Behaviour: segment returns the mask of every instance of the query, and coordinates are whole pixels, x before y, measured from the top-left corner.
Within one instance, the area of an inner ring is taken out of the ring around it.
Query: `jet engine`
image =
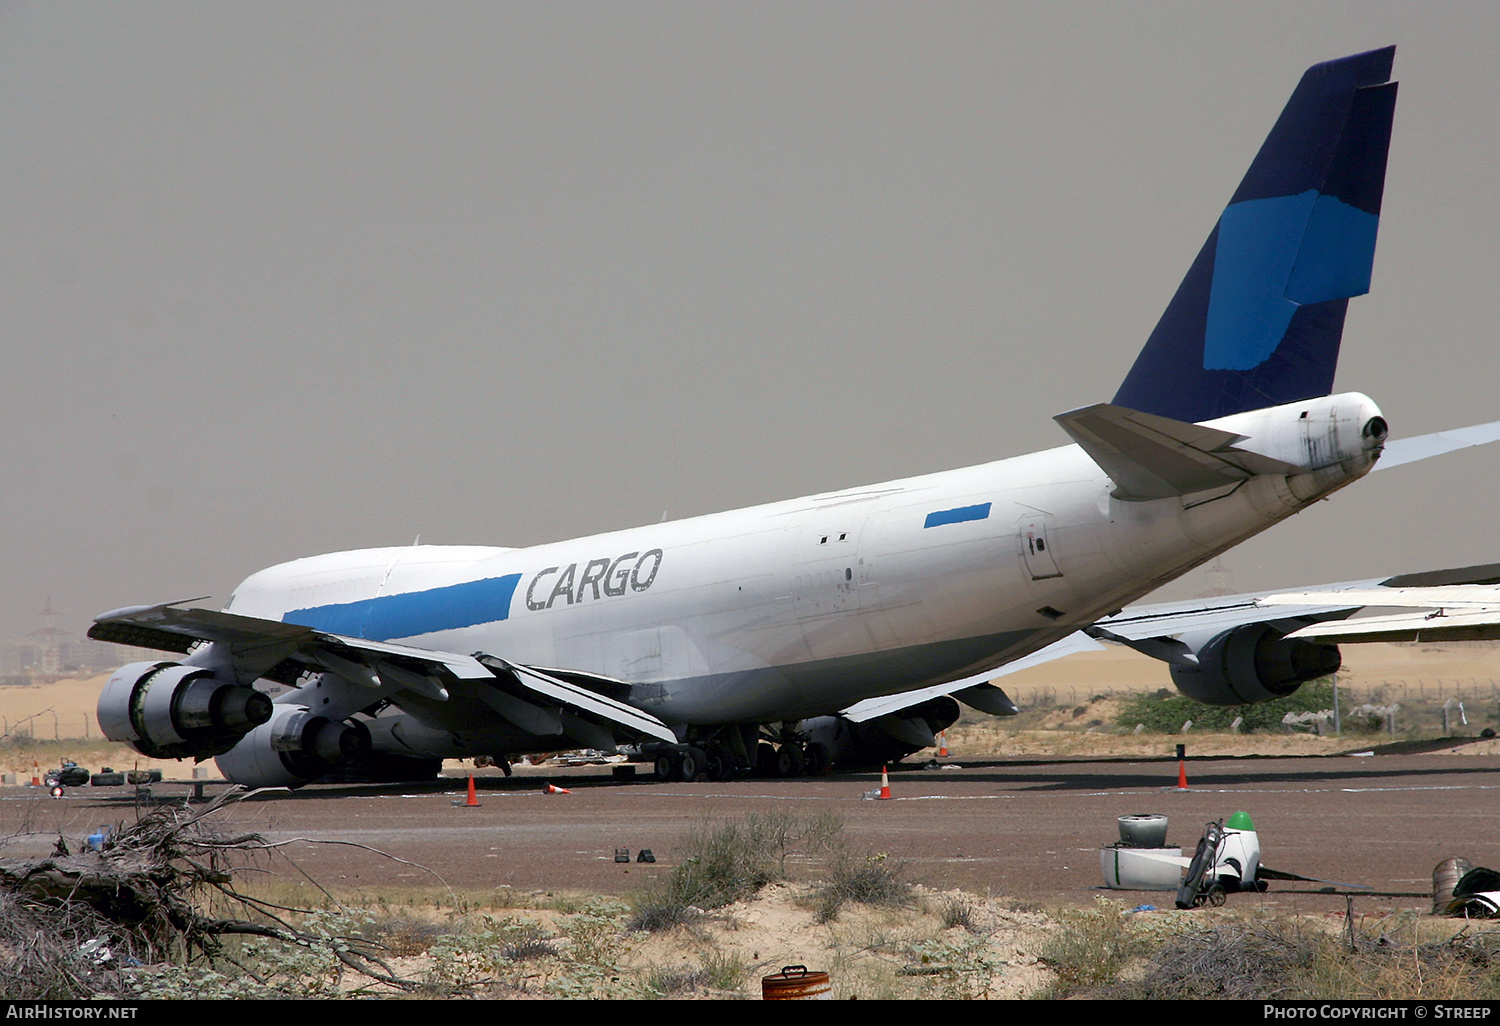
[[[1289,695],[1305,682],[1337,672],[1341,665],[1341,655],[1337,646],[1308,641],[1287,639],[1285,635],[1307,624],[1298,620],[1279,623],[1265,622],[1242,625],[1216,635],[1196,651],[1196,666],[1185,659],[1173,660],[1169,669],[1175,686],[1183,694],[1204,704],[1225,706],[1258,703]]]
[[[102,731],[109,740],[124,742],[151,758],[204,758],[228,751],[244,734],[272,717],[272,701],[256,689],[216,677],[212,669],[172,662],[144,662],[123,666],[112,675],[100,694],[97,715]]]
[[[337,722],[310,712],[306,707],[290,704],[277,704],[270,718],[246,735],[230,750],[217,756],[216,763],[227,780],[252,787],[279,786],[295,787],[323,776],[333,769],[370,752],[370,733],[360,721]]]
[[[895,713],[856,723],[843,716],[825,716],[803,721],[801,727],[811,740],[829,746],[833,764],[842,767],[879,764],[898,761],[908,755],[936,744],[936,734],[956,722],[960,714],[959,703],[949,696],[939,696]]]

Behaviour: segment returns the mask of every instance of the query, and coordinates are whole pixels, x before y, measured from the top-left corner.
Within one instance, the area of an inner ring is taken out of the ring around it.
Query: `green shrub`
[[[780,812],[749,816],[742,822],[709,822],[698,827],[685,838],[682,858],[666,881],[652,886],[636,900],[634,914],[626,925],[632,930],[657,931],[698,921],[705,910],[716,909],[750,897],[768,883],[785,879],[787,860],[795,854],[808,855],[835,847],[842,822],[828,814],[803,819]]]
[[[1076,989],[1097,987],[1112,983],[1129,962],[1149,951],[1150,939],[1134,931],[1119,905],[1103,897],[1097,898],[1093,909],[1067,909],[1059,913],[1057,925],[1037,958],[1055,972],[1058,981],[1053,996],[1066,996]]]
[[[812,891],[811,902],[817,922],[826,923],[836,918],[844,905],[849,902],[884,908],[904,908],[914,904],[913,886],[903,878],[905,863],[890,860],[883,854],[856,857],[842,851],[831,863],[828,879]]]
[[[1120,729],[1131,730],[1141,723],[1149,731],[1172,734],[1178,733],[1185,721],[1192,720],[1195,730],[1227,733],[1236,718],[1243,718],[1240,728],[1242,732],[1283,731],[1282,719],[1289,712],[1314,712],[1333,708],[1333,687],[1325,680],[1306,683],[1289,696],[1258,704],[1227,706],[1208,706],[1164,689],[1152,694],[1136,696],[1127,702],[1115,721]]]

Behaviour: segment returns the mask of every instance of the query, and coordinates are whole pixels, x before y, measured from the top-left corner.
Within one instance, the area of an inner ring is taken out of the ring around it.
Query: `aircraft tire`
[[[783,744],[777,752],[777,770],[779,776],[791,778],[803,775],[806,763],[801,747],[794,744]]]
[[[821,742],[813,742],[806,745],[805,774],[810,777],[819,777],[828,775],[832,767],[832,759],[829,747]]]
[[[679,779],[683,782],[691,782],[696,780],[705,767],[705,756],[702,750],[695,747],[686,750],[681,756],[679,766]]]
[[[778,775],[778,762],[776,749],[769,742],[761,742],[756,745],[755,766],[756,775],[765,778],[770,778]]]
[[[721,745],[708,748],[705,754],[705,769],[708,780],[715,782],[730,780],[735,774],[735,764],[733,754],[729,749]]]
[[[658,780],[667,781],[674,779],[675,773],[674,759],[667,752],[656,756],[654,767],[655,773]]]

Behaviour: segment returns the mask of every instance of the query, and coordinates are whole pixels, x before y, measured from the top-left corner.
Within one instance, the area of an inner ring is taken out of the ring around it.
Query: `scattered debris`
[[[1500,872],[1484,867],[1473,867],[1463,874],[1452,888],[1452,898],[1444,905],[1444,911],[1447,915],[1468,918],[1494,918],[1500,915]],[[1465,865],[1467,860],[1457,860]]]
[[[320,940],[288,924],[276,914],[286,911],[241,894],[233,888],[231,854],[274,849],[257,833],[223,836],[204,821],[243,793],[235,788],[206,806],[170,805],[153,810],[135,824],[112,832],[102,827],[83,851],[71,855],[62,841],[47,859],[0,858],[0,974],[7,992],[37,998],[88,999],[107,994],[124,997],[131,992],[121,970],[127,966],[146,966],[220,952],[219,938],[229,935],[254,935],[307,946]],[[377,957],[354,942],[335,947],[336,956],[349,969],[403,989],[411,989]],[[211,893],[228,899],[260,920],[219,918],[206,913],[203,897]]]

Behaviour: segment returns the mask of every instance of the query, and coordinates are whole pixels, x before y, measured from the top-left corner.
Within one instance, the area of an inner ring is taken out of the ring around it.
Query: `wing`
[[[833,715],[806,720],[801,724],[811,739],[827,746],[837,765],[872,765],[893,762],[937,743],[937,734],[958,720],[960,701],[980,711],[999,716],[1015,715],[1020,711],[1003,690],[990,682],[1005,676],[1076,652],[1103,649],[1103,645],[1081,632],[1075,632],[1044,648],[993,670],[917,690],[861,701]]]
[[[1078,652],[1104,649],[1102,645],[1082,632],[1075,632],[1030,655],[1010,662],[997,669],[914,691],[864,700],[841,711],[839,715],[855,723],[866,722],[884,716],[896,715],[938,697],[950,696],[982,711],[997,715],[1014,715],[1018,710],[1000,689],[988,684],[994,680]]]
[[[1121,643],[1168,663],[1175,685],[1187,695],[1210,704],[1230,705],[1267,700],[1289,694],[1305,681],[1333,672],[1341,664],[1338,643],[1413,640],[1471,640],[1500,638],[1500,563],[1319,586],[1315,588],[1130,607],[1089,627],[1091,636]],[[1361,615],[1371,608],[1400,608],[1408,611],[1373,616]]]
[[[1336,592],[1310,592],[1268,596],[1262,602],[1270,610],[1289,603],[1339,599],[1360,604],[1362,608],[1401,608],[1403,612],[1358,617],[1335,623],[1315,623],[1293,633],[1292,637],[1335,643],[1422,641],[1467,641],[1500,639],[1500,587],[1489,585],[1452,585],[1421,588],[1373,588]]]
[[[508,753],[576,747],[614,748],[617,744],[678,740],[667,724],[620,699],[630,691],[624,682],[518,664],[487,653],[466,655],[349,637],[292,624],[203,609],[183,609],[169,604],[121,609],[99,617],[89,634],[96,639],[187,654],[181,662],[134,663],[116,672],[101,695],[99,717],[107,736],[172,757],[226,756],[254,763],[234,780],[283,784],[277,765],[304,779],[319,776],[318,766],[375,750],[422,758]],[[254,698],[253,684],[263,678],[290,688],[270,705]]]

